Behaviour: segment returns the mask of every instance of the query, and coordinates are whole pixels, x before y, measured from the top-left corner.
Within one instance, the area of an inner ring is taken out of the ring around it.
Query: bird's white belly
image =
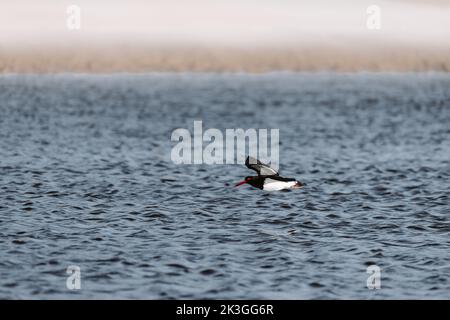
[[[266,191],[277,191],[285,189],[289,189],[295,186],[298,183],[295,181],[291,181],[285,182],[281,181],[277,181],[275,182],[271,182],[264,184],[264,188],[262,188]]]

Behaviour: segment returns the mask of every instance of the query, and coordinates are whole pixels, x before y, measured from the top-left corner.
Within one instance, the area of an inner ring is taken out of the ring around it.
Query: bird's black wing
[[[262,163],[258,160],[252,157],[248,156],[246,160],[245,164],[248,168],[253,170],[257,172],[259,176],[260,175],[269,176],[274,175],[278,175],[278,172],[272,168],[267,165]]]
[[[286,178],[279,176],[272,176],[271,179],[274,180],[283,182],[287,182],[296,181],[296,179],[294,178]]]

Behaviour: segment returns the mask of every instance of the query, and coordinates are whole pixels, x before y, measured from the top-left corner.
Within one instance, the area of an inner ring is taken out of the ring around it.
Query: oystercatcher
[[[246,160],[245,164],[248,168],[253,170],[257,172],[259,176],[248,176],[242,181],[236,184],[235,187],[239,186],[243,184],[247,183],[254,187],[264,190],[269,191],[275,191],[287,189],[295,189],[299,188],[303,186],[303,184],[295,179],[291,178],[284,178],[278,175],[277,171],[267,165],[262,163],[258,160],[252,157],[248,156]]]

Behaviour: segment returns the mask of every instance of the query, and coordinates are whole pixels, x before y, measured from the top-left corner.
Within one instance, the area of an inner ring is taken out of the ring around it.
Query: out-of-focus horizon
[[[122,72],[171,71],[246,71],[257,72],[283,70],[300,71],[323,70],[354,71],[450,71],[450,1],[394,0],[371,1],[361,0],[324,1],[264,0],[196,0],[186,1],[166,0],[140,1],[42,0],[38,2],[22,0],[0,0],[0,72]],[[67,25],[69,15],[66,8],[76,4],[80,9],[80,30],[70,30]],[[367,22],[375,16],[368,8],[375,5],[380,9],[379,29],[368,29]]]

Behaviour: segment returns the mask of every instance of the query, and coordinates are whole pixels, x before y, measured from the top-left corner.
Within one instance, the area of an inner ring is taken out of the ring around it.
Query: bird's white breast
[[[296,185],[298,183],[295,181],[290,181],[286,182],[282,181],[276,181],[272,180],[274,181],[272,182],[265,183],[263,189],[266,191],[277,191],[285,189],[290,189]]]

